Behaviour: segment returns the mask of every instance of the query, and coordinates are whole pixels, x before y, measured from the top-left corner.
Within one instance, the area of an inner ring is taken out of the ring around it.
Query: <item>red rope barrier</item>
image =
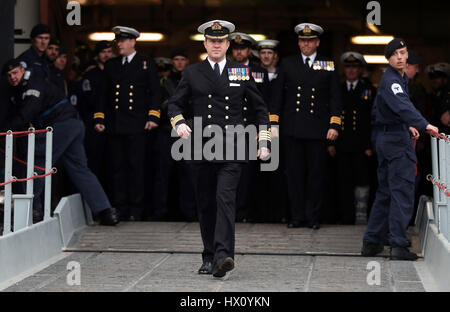
[[[30,177],[21,179],[15,178],[15,177],[9,181],[2,183],[0,183],[0,186],[4,186],[15,182],[25,182],[33,179],[44,178],[52,174],[56,173],[56,171],[57,170],[53,169],[51,171],[45,174],[39,175],[36,174]]]
[[[33,133],[38,134],[47,132],[51,131],[48,129],[41,129],[43,130],[26,131],[8,132],[0,132],[0,136],[4,136],[12,134],[13,135],[27,135]]]
[[[428,175],[427,178],[431,183],[435,185],[441,190],[449,197],[450,197],[450,191],[447,191],[447,187],[445,185],[441,184],[439,180],[434,178],[433,177],[432,175]]]
[[[28,163],[16,157],[13,157],[14,160],[24,165],[28,165]],[[35,165],[34,168],[37,169],[41,171],[45,171],[45,168],[40,167]],[[5,154],[5,149],[4,151],[1,147],[0,150],[0,152],[4,154]]]

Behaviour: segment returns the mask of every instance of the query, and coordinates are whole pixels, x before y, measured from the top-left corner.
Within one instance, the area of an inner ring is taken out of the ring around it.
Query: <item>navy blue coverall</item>
[[[372,136],[378,157],[378,179],[379,185],[371,212],[367,229],[363,239],[369,242],[380,244],[384,243],[388,231],[391,246],[407,247],[406,230],[414,210],[414,195],[415,165],[417,161],[414,148],[413,140],[410,135],[408,127],[412,126],[419,130],[425,130],[429,123],[425,120],[410,100],[408,92],[408,79],[405,73],[402,77],[399,72],[389,65],[382,78],[372,111],[374,119]]]

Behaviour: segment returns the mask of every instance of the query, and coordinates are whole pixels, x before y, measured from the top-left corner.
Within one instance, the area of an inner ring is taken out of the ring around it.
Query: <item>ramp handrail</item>
[[[4,186],[4,207],[3,236],[11,233],[12,202],[14,199],[14,231],[24,228],[33,224],[33,200],[34,196],[33,191],[33,179],[41,178],[45,178],[44,209],[44,220],[48,220],[51,216],[51,175],[56,173],[56,168],[52,168],[52,150],[53,130],[50,126],[45,129],[39,130],[31,128],[27,131],[14,132],[10,131],[0,133],[0,137],[5,136],[5,150],[0,150],[5,156],[5,181],[0,183],[0,186]],[[34,165],[35,153],[35,134],[46,133],[45,169]],[[20,160],[13,156],[14,140],[14,136],[19,137],[28,136],[27,162]],[[27,165],[27,174],[25,178],[17,178],[12,175],[12,166],[14,160]],[[26,182],[26,194],[12,194],[12,182]],[[39,175],[34,171],[37,169],[45,172]]]
[[[432,167],[432,175],[427,175],[427,180],[433,183],[433,207],[436,225],[440,233],[448,240],[450,240],[450,193],[448,188],[450,180],[450,136],[443,133],[438,133],[433,131],[431,134],[431,145]]]

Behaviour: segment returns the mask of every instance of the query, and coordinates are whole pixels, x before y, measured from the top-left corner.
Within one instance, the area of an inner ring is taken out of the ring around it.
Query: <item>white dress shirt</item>
[[[302,58],[304,65],[306,62],[306,58],[307,58],[311,59],[309,61],[309,67],[312,67],[312,65],[314,62],[317,55],[317,52],[313,53],[312,55],[308,56],[307,56],[302,53],[301,56],[302,54]]]
[[[356,89],[357,83],[358,85],[358,80],[351,82],[347,80],[346,82],[347,84],[347,90],[349,91],[351,90],[351,86],[353,83],[353,89]]]
[[[137,52],[136,51],[131,54],[127,56],[123,56],[122,59],[122,65],[124,64],[126,59],[128,59],[128,63],[131,63],[132,59],[133,59]]]
[[[226,56],[223,60],[218,63],[219,65],[220,73],[221,75],[226,64]],[[217,63],[215,62],[214,62],[210,60],[209,61],[209,57],[208,60],[213,70],[214,70],[214,65]]]

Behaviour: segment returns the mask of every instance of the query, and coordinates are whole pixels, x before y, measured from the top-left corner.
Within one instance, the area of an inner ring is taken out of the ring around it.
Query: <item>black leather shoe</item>
[[[117,212],[114,208],[108,208],[110,209],[106,209],[100,212],[96,217],[101,225],[103,225],[112,226],[117,224],[120,222],[118,213]]]
[[[361,255],[367,257],[372,257],[380,253],[384,250],[384,246],[381,244],[379,244],[367,241],[363,241],[363,246],[361,251]]]
[[[414,253],[409,251],[407,247],[405,247],[393,246],[392,248],[391,246],[390,259],[391,260],[399,260],[414,261],[418,259],[418,258],[417,254]]]
[[[216,277],[224,277],[226,274],[226,272],[231,271],[234,267],[234,260],[230,257],[226,257],[219,265],[217,271],[213,273],[213,276]]]
[[[316,230],[320,229],[320,224],[318,223],[311,223],[313,224],[309,224],[308,227],[314,229],[312,230]]]
[[[199,274],[212,274],[212,262],[206,261],[205,260],[202,265],[198,271]]]
[[[287,228],[298,228],[305,227],[305,223],[300,221],[292,221],[288,223]]]

